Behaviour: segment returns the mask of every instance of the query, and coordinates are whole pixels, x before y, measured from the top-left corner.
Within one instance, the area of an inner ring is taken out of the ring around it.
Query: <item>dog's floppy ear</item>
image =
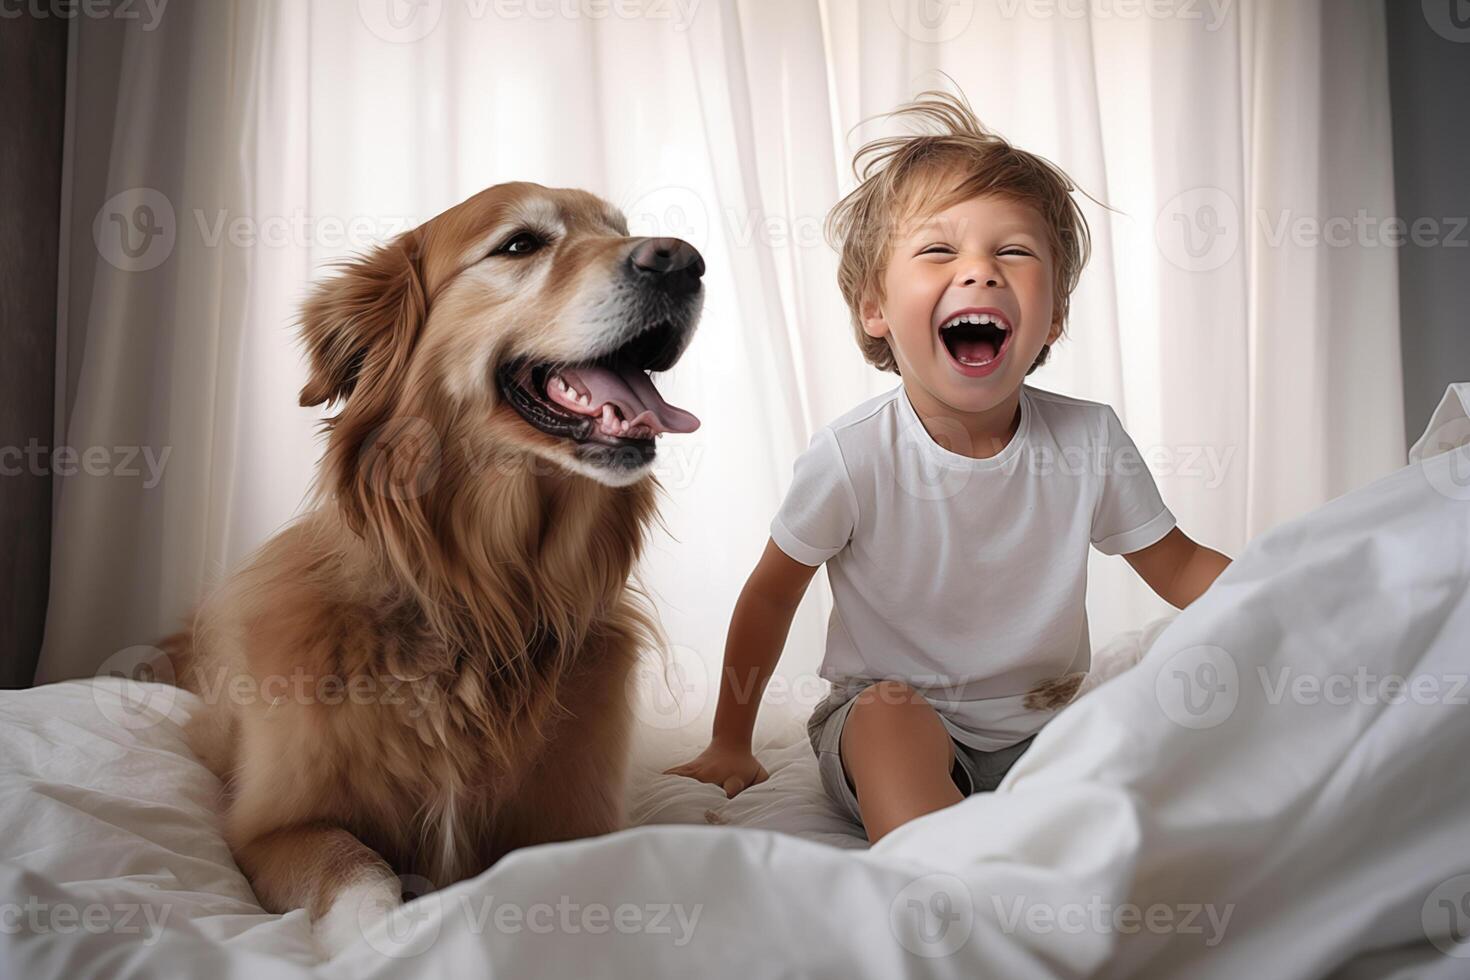
[[[421,273],[420,241],[416,231],[407,232],[361,258],[342,264],[337,275],[317,285],[303,307],[300,321],[301,335],[310,363],[310,375],[300,394],[300,405],[307,407],[349,397],[364,377],[389,377],[404,365],[426,315],[426,296]]]
[[[427,318],[428,300],[422,276],[422,237],[418,229],[401,235],[363,257],[343,264],[338,274],[318,285],[302,308],[301,331],[310,361],[310,376],[300,395],[303,407],[341,400],[340,410],[321,424],[329,434],[315,492],[334,497],[350,528],[362,535],[370,524],[383,534],[390,534],[397,525],[421,520],[413,509],[437,476],[438,437],[425,419],[401,414],[412,356]]]

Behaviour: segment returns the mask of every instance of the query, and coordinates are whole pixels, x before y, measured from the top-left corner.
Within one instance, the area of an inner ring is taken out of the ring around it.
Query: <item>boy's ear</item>
[[[889,327],[878,304],[870,299],[862,302],[860,310],[863,329],[867,335],[876,339],[886,337],[889,333]]]
[[[387,371],[405,360],[426,314],[425,292],[420,271],[418,236],[410,231],[357,259],[344,264],[337,275],[317,285],[303,306],[300,320],[301,336],[309,361],[309,377],[299,396],[303,408],[349,397],[366,373]]]
[[[1033,364],[1028,368],[1026,373],[1028,376],[1047,362],[1052,346],[1060,337],[1063,325],[1060,319],[1056,319],[1052,323],[1045,342],[1042,346]]]

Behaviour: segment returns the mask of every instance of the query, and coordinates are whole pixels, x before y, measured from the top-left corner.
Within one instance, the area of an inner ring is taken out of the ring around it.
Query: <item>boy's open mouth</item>
[[[940,337],[951,355],[958,363],[968,366],[982,366],[996,360],[1011,333],[1010,325],[1004,316],[998,313],[981,312],[977,313],[961,313],[952,316],[940,325]]]

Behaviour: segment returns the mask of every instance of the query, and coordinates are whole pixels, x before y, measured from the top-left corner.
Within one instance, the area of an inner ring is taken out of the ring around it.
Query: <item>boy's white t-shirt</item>
[[[1139,452],[1111,407],[1022,385],[1019,428],[1000,454],[979,460],[944,448],[927,432],[901,384],[820,428],[794,466],[794,478],[769,532],[784,553],[809,566],[826,562],[834,603],[820,675],[850,693],[881,679],[901,678],[933,702],[951,735],[967,746],[990,752],[1017,743],[1039,730],[1054,712],[1026,709],[1023,696],[1042,681],[1089,668],[1091,651],[1085,608],[1088,543],[1107,555],[1133,552],[1159,541],[1176,524]]]

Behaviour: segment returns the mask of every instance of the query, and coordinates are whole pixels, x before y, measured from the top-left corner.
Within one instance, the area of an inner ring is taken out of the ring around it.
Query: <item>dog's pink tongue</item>
[[[691,413],[666,403],[646,373],[630,364],[612,367],[590,366],[565,369],[561,372],[566,379],[577,383],[588,391],[591,405],[595,407],[610,402],[616,406],[632,426],[645,425],[655,433],[662,432],[686,433],[696,431],[701,421]]]

